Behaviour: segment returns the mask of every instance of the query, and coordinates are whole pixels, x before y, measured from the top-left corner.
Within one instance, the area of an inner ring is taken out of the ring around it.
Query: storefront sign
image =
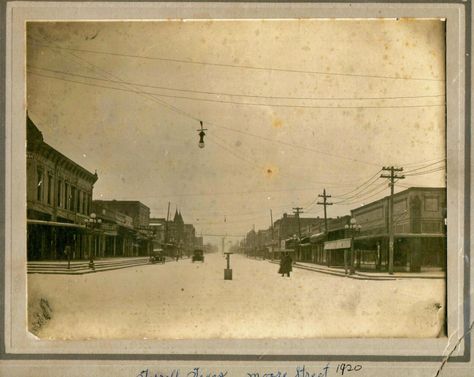
[[[351,248],[351,240],[352,239],[348,238],[347,239],[343,239],[331,241],[326,241],[324,244],[324,249],[326,250],[343,249],[347,249]]]

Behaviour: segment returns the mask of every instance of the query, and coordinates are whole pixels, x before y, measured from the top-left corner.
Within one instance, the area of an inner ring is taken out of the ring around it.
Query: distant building
[[[165,233],[167,225],[166,223],[166,219],[164,218],[150,218],[149,222],[149,226],[152,232],[153,236],[153,247],[155,250],[162,249],[164,248],[165,240]]]
[[[145,205],[139,201],[110,200],[96,200],[94,201],[97,205],[101,205],[103,208],[107,208],[124,214],[131,217],[133,222],[133,226],[135,229],[146,228],[149,226],[150,216],[150,208]]]
[[[55,259],[66,259],[66,247],[71,250],[71,258],[85,258],[88,254],[92,247],[93,237],[85,225],[90,213],[94,182],[98,179],[97,175],[90,172],[73,161],[45,142],[42,134],[29,117],[27,117],[27,256],[28,260]]]
[[[99,240],[97,247],[96,256],[107,257],[124,257],[138,255],[134,247],[136,236],[136,232],[133,226],[133,219],[129,216],[102,205],[100,201],[92,201],[92,212],[95,214],[96,218],[101,220],[101,224],[97,227]]]
[[[315,226],[319,226],[323,220],[319,217],[315,218],[299,217],[299,218],[295,215],[289,215],[284,213],[282,217],[274,222],[274,237],[280,241],[288,239],[295,235],[299,238],[299,233],[304,234],[307,229]]]
[[[153,248],[153,233],[149,226],[150,216],[150,208],[139,201],[106,200],[94,200],[94,207],[100,209],[97,214],[100,215],[104,210],[114,213],[119,213],[129,217],[133,228],[133,239],[131,242],[131,247],[126,247],[125,250],[126,254],[123,256],[145,256],[150,254]]]

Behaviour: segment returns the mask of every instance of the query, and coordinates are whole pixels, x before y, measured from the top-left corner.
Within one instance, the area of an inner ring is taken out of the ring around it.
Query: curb
[[[386,281],[408,279],[445,279],[445,276],[421,276],[417,275],[409,276],[373,276],[363,273],[356,272],[351,275],[347,275],[343,272],[340,272],[332,270],[328,270],[316,267],[309,266],[298,264],[298,262],[293,263],[293,267],[303,269],[310,271],[317,272],[329,275],[336,276],[345,277],[358,280],[363,280]],[[278,262],[272,261],[268,261],[271,263],[278,264]]]

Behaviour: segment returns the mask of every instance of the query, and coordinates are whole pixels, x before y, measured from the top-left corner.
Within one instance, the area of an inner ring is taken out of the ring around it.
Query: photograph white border
[[[126,3],[14,2],[7,4],[7,45],[6,138],[5,217],[6,221],[5,266],[5,348],[7,354],[108,354],[193,355],[283,355],[287,356],[320,355],[323,361],[325,355],[366,356],[444,356],[465,331],[464,304],[464,249],[465,157],[464,38],[464,7],[459,4],[433,4],[339,3],[333,4],[321,3]],[[25,51],[26,47],[25,22],[44,20],[143,20],[166,19],[253,19],[270,18],[287,19],[310,18],[337,18],[445,18],[447,27],[447,65],[446,88],[447,102],[448,236],[447,293],[448,337],[436,339],[301,339],[255,340],[184,340],[168,341],[136,340],[50,341],[37,339],[26,331],[26,210],[26,159],[25,148],[26,132]],[[465,353],[463,341],[451,356],[460,356]]]

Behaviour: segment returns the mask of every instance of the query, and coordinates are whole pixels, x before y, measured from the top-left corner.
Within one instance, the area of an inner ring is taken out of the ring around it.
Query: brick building
[[[67,257],[65,253],[66,246],[70,248],[72,258],[86,258],[92,246],[93,241],[92,236],[85,225],[90,213],[93,190],[93,186],[98,177],[70,159],[46,143],[41,132],[27,115],[27,254],[28,260],[63,259]]]
[[[152,230],[149,226],[150,216],[150,208],[139,201],[106,200],[105,200],[94,200],[93,204],[95,208],[101,209],[97,212],[99,217],[104,210],[122,214],[131,218],[131,222],[133,230],[133,238],[130,246],[125,247],[126,255],[123,256],[145,256],[151,254],[153,247],[153,234]]]
[[[446,262],[446,188],[413,187],[395,194],[393,198],[394,266],[395,271],[418,271],[422,268],[446,268]],[[388,264],[389,220],[389,196],[351,211],[352,216],[361,227],[360,234],[355,238],[356,258],[356,267],[370,269],[387,269]]]

